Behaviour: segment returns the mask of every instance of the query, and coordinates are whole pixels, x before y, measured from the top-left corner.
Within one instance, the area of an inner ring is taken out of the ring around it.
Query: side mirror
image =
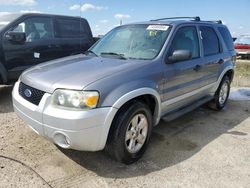
[[[102,38],[100,37],[93,37],[94,41],[95,42],[96,42]]]
[[[24,44],[26,40],[26,34],[23,32],[19,32],[9,31],[11,32],[7,32],[5,35],[5,38],[11,42],[17,44]]]
[[[191,51],[187,50],[177,50],[173,52],[172,56],[169,56],[167,59],[167,63],[172,63],[182,61],[188,60],[192,58],[192,54]]]

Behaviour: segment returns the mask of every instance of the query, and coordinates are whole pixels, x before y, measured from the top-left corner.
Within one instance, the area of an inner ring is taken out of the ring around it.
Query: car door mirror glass
[[[5,38],[11,42],[17,44],[24,44],[26,40],[26,36],[25,32],[20,32],[10,31],[5,34]]]
[[[175,50],[172,55],[167,58],[167,63],[174,63],[176,62],[188,60],[192,58],[192,54],[191,51],[187,50]]]

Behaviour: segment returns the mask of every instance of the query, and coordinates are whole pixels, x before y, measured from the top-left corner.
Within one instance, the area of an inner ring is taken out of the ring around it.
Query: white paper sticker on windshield
[[[147,30],[153,30],[166,31],[169,27],[170,26],[162,25],[149,25],[147,28]]]

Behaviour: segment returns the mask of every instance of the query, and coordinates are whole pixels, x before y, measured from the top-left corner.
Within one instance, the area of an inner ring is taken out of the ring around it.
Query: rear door
[[[224,60],[221,54],[222,50],[222,46],[216,31],[213,26],[205,25],[203,26],[199,26],[199,30],[202,47],[202,59],[204,66],[203,72],[204,70],[205,72],[205,76],[206,84],[212,84],[216,82],[217,80],[220,67],[220,65],[224,63]]]

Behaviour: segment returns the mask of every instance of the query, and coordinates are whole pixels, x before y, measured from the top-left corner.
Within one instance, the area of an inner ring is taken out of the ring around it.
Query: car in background
[[[250,35],[243,35],[245,36],[241,36],[237,38],[234,42],[234,46],[237,53],[237,56],[240,56],[242,58],[250,58]]]
[[[0,17],[0,84],[5,84],[17,79],[22,72],[26,69],[37,64],[47,61],[71,55],[82,53],[92,46],[96,39],[93,38],[91,30],[87,20],[80,17],[75,17],[54,15],[34,13],[23,14],[19,13],[11,13]]]

